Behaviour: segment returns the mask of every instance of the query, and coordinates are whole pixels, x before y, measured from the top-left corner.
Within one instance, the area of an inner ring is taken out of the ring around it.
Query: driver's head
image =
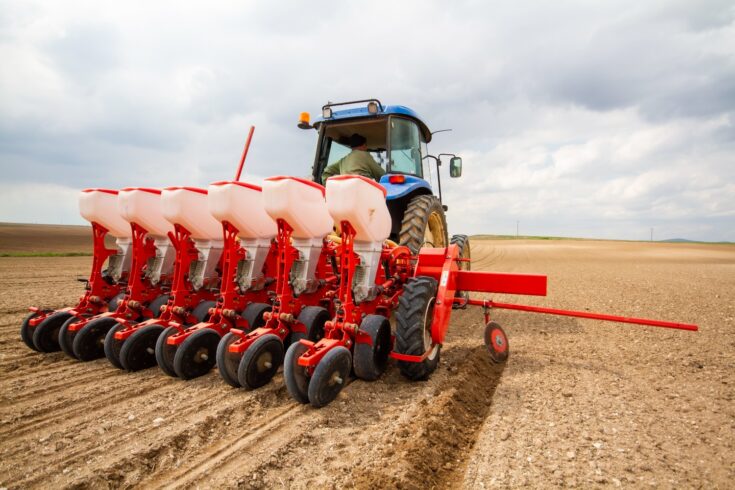
[[[354,149],[363,150],[367,150],[366,138],[359,134],[355,133],[350,136],[349,140],[349,144],[350,148]]]

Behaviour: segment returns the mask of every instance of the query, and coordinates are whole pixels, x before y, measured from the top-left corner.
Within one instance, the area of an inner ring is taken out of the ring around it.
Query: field
[[[474,269],[541,273],[549,275],[548,298],[502,297],[506,300],[700,324],[697,333],[504,311],[492,313],[508,332],[512,355],[505,366],[492,366],[483,350],[481,310],[457,311],[453,316],[440,367],[428,382],[411,383],[403,379],[394,365],[378,382],[353,381],[330,406],[318,411],[291,401],[278,374],[270,386],[251,392],[229,388],[215,373],[187,382],[166,377],[158,368],[131,374],[114,369],[105,359],[82,364],[57,353],[44,355],[30,351],[19,339],[19,326],[29,304],[60,308],[73,302],[82,288],[75,278],[86,275],[91,257],[0,257],[0,488],[206,487],[301,488],[346,487],[457,488],[577,486],[585,488],[603,486],[732,488],[735,468],[735,247],[726,245],[670,244],[598,241],[477,240],[471,245]],[[65,243],[66,251],[89,251],[69,237],[75,233],[29,227],[53,244]],[[34,241],[0,229],[0,252],[23,249]]]

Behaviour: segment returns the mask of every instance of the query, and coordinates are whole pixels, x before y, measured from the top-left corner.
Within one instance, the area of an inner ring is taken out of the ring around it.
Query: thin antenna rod
[[[244,163],[248,153],[255,127],[251,125],[243,153],[240,160],[238,169],[236,174],[235,181],[239,181],[243,169]]]

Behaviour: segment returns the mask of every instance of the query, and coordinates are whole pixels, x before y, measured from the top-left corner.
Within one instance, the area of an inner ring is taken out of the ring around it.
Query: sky
[[[533,2],[437,1],[203,2],[173,1],[141,2],[0,0],[0,221],[81,224],[77,206],[78,190],[90,187],[200,185],[233,177],[250,124],[257,126],[242,179],[257,182],[270,175],[308,175],[313,161],[317,133],[296,128],[299,113],[306,110],[316,117],[324,103],[377,97],[385,104],[407,105],[417,111],[432,130],[453,129],[435,135],[430,153],[452,152],[463,157],[463,177],[449,180],[447,165],[442,166],[442,185],[450,233],[527,235],[646,240],[676,238],[712,241],[735,241],[735,4],[731,1],[627,1]]]

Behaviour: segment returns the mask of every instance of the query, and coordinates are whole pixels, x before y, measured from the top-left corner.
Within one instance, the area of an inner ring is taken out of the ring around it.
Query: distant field
[[[91,227],[86,226],[0,223],[0,256],[58,256],[91,255],[92,251],[92,242]]]

